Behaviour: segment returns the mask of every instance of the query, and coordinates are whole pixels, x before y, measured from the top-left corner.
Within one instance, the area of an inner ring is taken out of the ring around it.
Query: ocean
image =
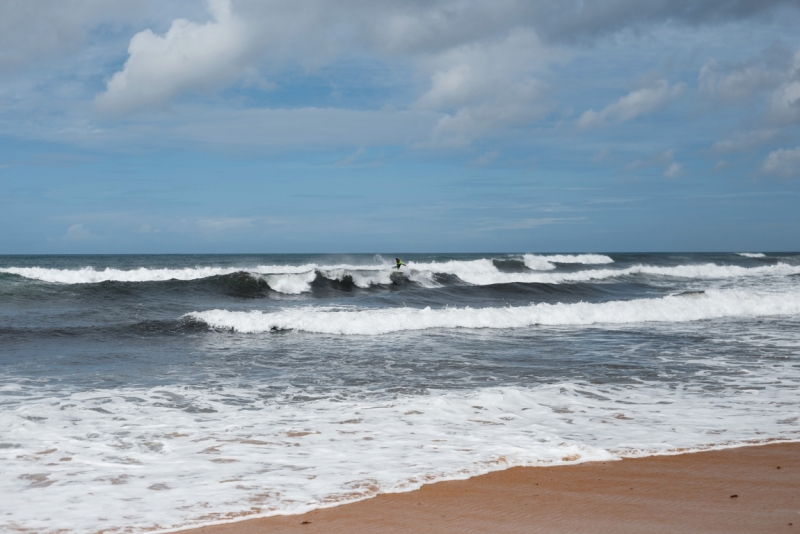
[[[731,447],[800,438],[800,254],[669,254],[402,254],[407,266],[395,272],[393,255],[214,255],[0,256],[0,530],[45,533],[135,532],[172,529],[281,513],[296,513],[361,499],[383,492],[407,491],[432,481],[463,478],[517,465],[551,465]]]

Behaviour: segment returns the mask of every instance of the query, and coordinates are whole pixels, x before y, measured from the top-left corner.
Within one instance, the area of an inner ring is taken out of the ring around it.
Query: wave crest
[[[525,266],[532,270],[552,270],[556,268],[555,264],[580,264],[593,265],[614,263],[613,259],[606,255],[594,254],[562,255],[563,254],[551,255],[544,255],[524,254],[523,259]]]
[[[202,322],[213,328],[232,330],[241,333],[257,333],[281,330],[295,330],[314,333],[349,335],[376,335],[394,332],[440,328],[501,329],[537,326],[564,326],[606,324],[631,324],[649,322],[684,322],[725,317],[752,317],[800,314],[800,293],[762,294],[732,290],[709,291],[703,294],[666,296],[662,298],[598,303],[541,303],[523,307],[418,309],[400,308],[357,310],[315,307],[292,308],[276,312],[212,310],[187,314],[185,318]]]

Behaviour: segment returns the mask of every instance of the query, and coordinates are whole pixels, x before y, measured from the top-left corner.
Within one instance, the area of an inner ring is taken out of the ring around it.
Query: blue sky
[[[800,251],[800,2],[732,0],[485,1],[247,0],[172,1],[46,0],[2,3],[0,17],[0,253],[77,253],[527,251]]]

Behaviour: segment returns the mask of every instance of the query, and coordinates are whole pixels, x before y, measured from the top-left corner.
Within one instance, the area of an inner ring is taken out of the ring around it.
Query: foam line
[[[4,470],[0,482],[0,529],[48,534],[60,532],[126,532],[203,524],[230,519],[300,512],[370,497],[381,491],[407,491],[436,480],[459,479],[515,465],[551,465],[725,447],[757,439],[798,439],[799,424],[784,420],[799,409],[795,387],[747,390],[754,385],[779,382],[797,384],[799,371],[791,365],[769,367],[733,374],[731,382],[712,393],[701,387],[661,385],[601,385],[565,382],[528,388],[504,387],[465,392],[430,391],[427,395],[364,398],[359,395],[277,404],[256,387],[221,386],[208,389],[178,385],[148,389],[127,387],[81,392],[49,392],[37,390],[31,399],[18,394],[0,410],[0,460]]]
[[[614,263],[613,259],[606,255],[594,254],[563,255],[559,254],[555,255],[534,255],[526,254],[525,257],[530,256],[541,258],[549,262],[555,263],[576,264],[607,264]]]
[[[606,324],[632,324],[650,322],[683,322],[726,317],[753,317],[800,314],[800,293],[760,294],[736,290],[710,290],[703,294],[667,296],[662,298],[598,303],[541,303],[525,307],[419,309],[403,308],[348,310],[314,307],[291,308],[276,312],[211,310],[186,314],[188,318],[203,322],[213,328],[227,329],[242,333],[257,333],[275,330],[295,330],[304,332],[347,335],[378,335],[393,332],[440,328],[493,329],[520,328],[538,325],[555,326]]]

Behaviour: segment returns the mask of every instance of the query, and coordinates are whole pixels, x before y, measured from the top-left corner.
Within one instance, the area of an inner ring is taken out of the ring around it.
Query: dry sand
[[[493,532],[512,533],[665,533],[686,532],[719,533],[800,532],[800,443],[782,443],[717,451],[565,466],[513,468],[461,481],[434,483],[414,492],[381,495],[365,501],[298,515],[246,520],[237,523],[186,530],[181,534],[330,533],[391,533],[410,532],[443,533]]]

